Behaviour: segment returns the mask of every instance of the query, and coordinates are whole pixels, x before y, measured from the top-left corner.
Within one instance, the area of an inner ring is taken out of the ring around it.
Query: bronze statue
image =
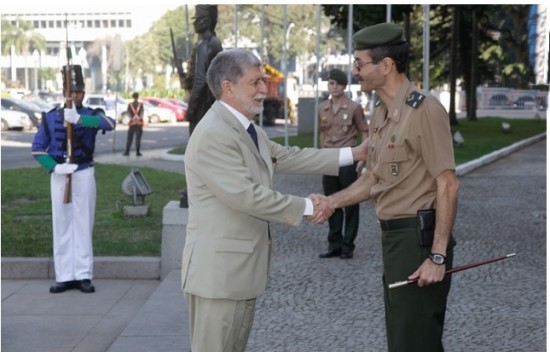
[[[190,93],[186,118],[189,123],[189,135],[191,135],[195,127],[214,102],[215,100],[207,84],[206,77],[207,70],[212,60],[217,54],[223,50],[220,42],[215,33],[215,27],[217,23],[218,11],[216,5],[196,5],[193,25],[196,33],[200,35],[200,40],[196,44],[193,49],[189,62],[189,69],[188,74],[185,79],[185,89]]]

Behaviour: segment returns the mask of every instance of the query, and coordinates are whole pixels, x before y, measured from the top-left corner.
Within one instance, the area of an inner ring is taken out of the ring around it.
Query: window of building
[[[115,18],[114,20],[113,18],[110,22],[110,27],[115,28],[117,27],[116,22]]]

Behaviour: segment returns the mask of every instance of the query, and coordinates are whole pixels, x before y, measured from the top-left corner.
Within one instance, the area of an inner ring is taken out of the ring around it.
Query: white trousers
[[[71,202],[67,204],[63,203],[66,181],[66,175],[51,174],[51,190],[53,233],[53,248],[56,282],[62,282],[75,280],[92,279],[93,275],[93,259],[92,236],[96,199],[95,169],[91,167],[72,174],[71,189]]]

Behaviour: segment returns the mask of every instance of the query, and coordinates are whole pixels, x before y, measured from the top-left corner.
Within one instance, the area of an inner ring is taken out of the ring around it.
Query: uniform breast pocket
[[[404,163],[408,160],[406,149],[404,146],[393,146],[390,148],[384,149],[381,153],[380,160],[385,166],[389,168],[389,171],[392,175],[396,176],[400,173]]]

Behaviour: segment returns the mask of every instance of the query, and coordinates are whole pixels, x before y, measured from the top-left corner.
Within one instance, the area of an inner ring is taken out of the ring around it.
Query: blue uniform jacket
[[[93,165],[93,155],[95,147],[96,134],[99,130],[110,131],[115,128],[116,122],[113,118],[106,116],[103,110],[80,106],[76,109],[81,116],[81,121],[73,125],[73,151],[74,163],[79,165],[77,171],[87,168]],[[39,160],[47,155],[51,156],[57,164],[66,162],[67,156],[67,130],[64,126],[63,108],[56,108],[43,115],[42,121],[32,143],[32,155],[36,159],[51,173],[56,164],[53,163],[46,165]],[[92,123],[87,123],[85,128],[82,124],[83,120],[91,116]]]

